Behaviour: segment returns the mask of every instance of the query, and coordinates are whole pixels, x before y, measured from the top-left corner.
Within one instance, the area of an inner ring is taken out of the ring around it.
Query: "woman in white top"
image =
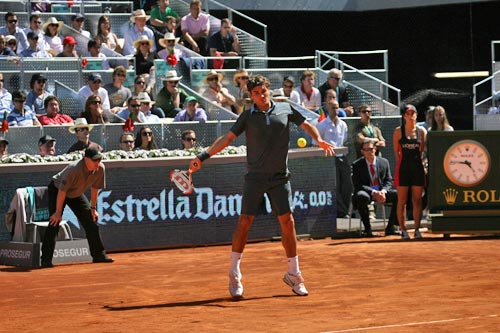
[[[101,16],[98,21],[96,40],[100,41],[102,45],[103,44],[111,50],[118,53],[122,54],[122,48],[119,43],[117,36],[111,30],[111,25],[109,16]]]
[[[454,131],[454,129],[449,123],[444,107],[438,105],[434,108],[431,131]]]
[[[55,56],[63,51],[62,39],[59,34],[60,31],[63,25],[63,21],[59,21],[54,17],[49,17],[47,21],[44,23],[43,28],[44,34],[44,38],[46,42],[49,46],[48,52],[53,56]]]

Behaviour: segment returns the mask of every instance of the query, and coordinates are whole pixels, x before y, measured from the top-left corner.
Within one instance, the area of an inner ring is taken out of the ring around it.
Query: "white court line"
[[[351,332],[371,330],[381,329],[388,328],[392,328],[410,326],[424,325],[440,323],[468,320],[474,320],[483,318],[494,317],[499,317],[499,314],[494,314],[492,315],[478,316],[458,318],[438,320],[433,321],[419,322],[411,323],[399,324],[380,326],[376,326],[360,328],[344,329],[345,330],[327,331],[321,333],[332,333]]]

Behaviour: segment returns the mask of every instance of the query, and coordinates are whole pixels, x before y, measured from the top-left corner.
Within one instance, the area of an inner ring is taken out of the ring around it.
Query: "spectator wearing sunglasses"
[[[17,42],[17,53],[21,53],[24,49],[28,48],[28,44],[25,32],[18,26],[18,20],[17,15],[13,12],[7,12],[5,15],[5,19],[6,25],[1,27],[0,28],[0,35],[6,36],[10,35],[14,36]]]
[[[102,153],[103,149],[99,144],[95,143],[90,140],[90,132],[93,129],[94,125],[88,123],[85,118],[78,118],[74,121],[74,125],[69,127],[68,131],[72,134],[75,134],[77,138],[77,142],[68,149],[67,153],[86,150],[87,148],[92,147],[96,149]]]
[[[191,121],[207,122],[207,115],[204,109],[198,107],[199,105],[197,100],[194,96],[190,96],[185,99],[184,106],[185,108],[178,113],[175,118],[173,122]]]
[[[280,95],[285,97],[289,100],[295,103],[300,104],[300,96],[296,90],[295,89],[295,79],[291,76],[287,76],[283,78],[282,87],[276,90]]]
[[[224,87],[222,83],[223,75],[222,73],[219,73],[214,70],[210,70],[204,79],[204,83],[208,86],[205,90],[202,95],[209,100],[227,109],[232,110],[233,106],[235,110],[236,98],[229,93],[228,89]]]
[[[120,148],[121,150],[129,152],[134,150],[135,145],[135,141],[133,133],[129,132],[125,132],[121,135],[120,140]]]
[[[364,104],[360,106],[359,111],[360,122],[359,122],[354,129],[354,139],[355,150],[357,154],[357,158],[361,158],[361,150],[363,142],[368,141],[372,142],[377,149],[377,156],[380,156],[380,149],[386,147],[386,141],[382,134],[380,128],[372,124],[371,119],[373,113],[371,107],[368,105]]]
[[[109,123],[109,120],[102,107],[102,100],[100,96],[96,94],[89,96],[85,104],[84,110],[81,115],[81,117],[85,118],[89,124],[102,124]]]
[[[341,108],[343,108],[347,115],[347,116],[351,116],[355,113],[351,105],[350,107],[349,101],[349,97],[347,91],[345,87],[341,82],[342,78],[342,72],[336,68],[332,68],[329,72],[327,81],[320,86],[319,89],[321,95],[321,99],[325,101],[326,95],[325,97],[327,89],[332,89],[336,92],[337,100]]]
[[[24,31],[26,35],[29,44],[31,45],[30,41],[30,37],[27,35],[31,32],[35,34],[31,36],[37,43],[37,48],[36,48],[39,52],[44,51],[46,52],[49,48],[49,46],[46,42],[44,38],[44,33],[42,29],[42,19],[40,14],[35,13],[30,16],[29,27],[25,28]],[[35,39],[34,36],[39,37]]]
[[[135,140],[135,150],[149,150],[158,149],[153,133],[150,127],[142,127],[139,131],[139,132]]]
[[[73,125],[73,119],[69,116],[65,114],[60,114],[60,107],[61,105],[59,99],[55,96],[48,96],[44,101],[44,107],[46,111],[46,114],[41,116],[39,120],[42,125],[54,125],[69,124]]]
[[[132,94],[129,88],[124,86],[124,82],[126,81],[127,73],[126,68],[122,66],[118,66],[114,69],[112,77],[114,82],[105,85],[103,88],[107,90],[110,103],[111,111],[112,113],[116,113],[124,109],[127,101],[132,95]]]
[[[131,96],[127,101],[127,108],[117,113],[117,115],[124,123],[128,117],[132,114],[133,119],[135,124],[136,123],[145,123],[146,121],[145,115],[141,112],[140,108],[141,104],[140,100],[138,96]]]
[[[4,35],[0,35],[0,57],[15,56],[17,55],[12,51],[12,49],[6,45],[6,38]]]
[[[30,87],[31,89],[27,96],[26,101],[26,105],[32,109],[39,118],[42,115],[46,114],[46,109],[44,103],[45,99],[52,94],[46,90],[47,82],[47,78],[41,74],[36,73],[31,76],[30,82]]]
[[[179,82],[182,78],[182,76],[177,76],[177,72],[174,70],[170,70],[172,71],[167,71],[165,75],[162,79],[164,87],[160,90],[156,97],[156,106],[161,108],[165,114],[165,117],[174,118],[181,109],[181,106],[184,102],[188,95],[183,89],[179,87]]]
[[[26,95],[22,90],[17,90],[12,93],[13,105],[10,113],[8,114],[7,119],[9,126],[39,126],[41,125],[34,113],[26,104]]]
[[[188,150],[194,148],[196,144],[196,134],[194,130],[186,130],[181,133],[181,143],[182,147],[184,150]]]
[[[84,107],[85,103],[90,95],[96,94],[100,96],[102,104],[101,103],[102,108],[106,111],[110,111],[110,103],[108,94],[107,90],[101,87],[102,82],[102,76],[98,73],[91,73],[88,77],[88,84],[81,88],[78,93],[80,99],[82,110]]]
[[[72,15],[71,20],[71,27],[86,38],[91,39],[91,35],[89,31],[83,29],[85,19],[83,15],[79,13]]]
[[[46,49],[41,47],[40,45],[45,45],[45,43],[44,39],[39,37],[37,33],[33,31],[29,31],[27,34],[28,44],[29,42],[29,47],[21,52],[20,55],[23,57],[47,58],[53,57],[46,50]],[[42,42],[42,44],[39,43],[40,39]]]
[[[6,43],[7,47],[9,47],[13,52],[17,54],[17,40],[15,36],[11,35],[7,35],[6,38]]]

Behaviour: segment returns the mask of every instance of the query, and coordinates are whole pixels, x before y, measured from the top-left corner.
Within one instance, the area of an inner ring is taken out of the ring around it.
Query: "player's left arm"
[[[323,140],[319,132],[316,127],[312,125],[306,120],[300,126],[308,135],[312,137],[311,138],[317,142],[318,146],[324,150],[325,152],[325,156],[331,155],[329,156],[331,156],[335,155],[334,146],[331,144]]]

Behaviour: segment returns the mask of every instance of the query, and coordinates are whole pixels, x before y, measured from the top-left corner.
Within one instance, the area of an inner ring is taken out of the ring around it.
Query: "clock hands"
[[[472,163],[470,161],[466,160],[462,161],[450,161],[450,163],[451,165],[456,164],[462,164],[467,165],[474,173],[475,171],[473,167],[472,168]]]

